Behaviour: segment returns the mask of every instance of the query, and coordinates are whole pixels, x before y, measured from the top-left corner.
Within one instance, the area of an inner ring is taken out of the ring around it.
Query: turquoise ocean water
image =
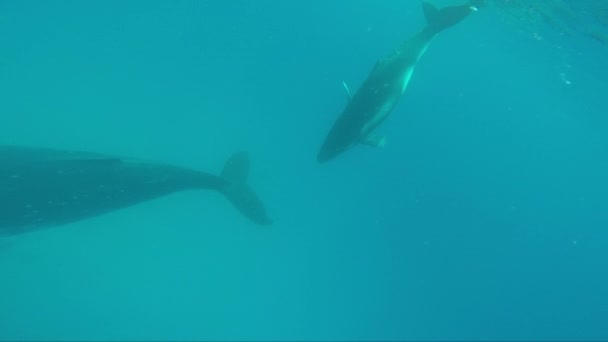
[[[252,159],[251,180],[275,222],[271,227],[256,227],[243,218],[220,195],[210,192],[184,192],[81,222],[0,240],[0,340],[608,340],[608,196],[608,91],[608,48],[598,37],[561,31],[554,25],[523,25],[526,16],[516,17],[490,5],[435,38],[419,65],[401,102],[378,132],[388,137],[386,148],[357,147],[326,164],[317,164],[316,155],[324,136],[347,101],[341,81],[356,90],[376,61],[425,26],[419,0],[254,1],[67,1],[0,1],[0,143],[90,151],[148,159],[219,173],[225,160],[235,151],[248,150]]]

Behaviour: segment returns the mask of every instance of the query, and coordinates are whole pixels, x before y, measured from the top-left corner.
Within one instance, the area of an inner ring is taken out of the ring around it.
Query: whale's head
[[[334,158],[338,155],[346,149],[344,148],[339,148],[341,149],[333,148],[335,149],[329,148],[322,148],[317,155],[317,161],[320,163],[324,163]]]
[[[361,123],[358,121],[352,122],[349,116],[342,116],[336,122],[326,137],[317,155],[317,160],[319,163],[323,163],[333,159],[344,152],[348,150],[361,141]]]
[[[322,146],[317,155],[317,161],[320,163],[324,163],[335,158],[353,146],[357,140],[355,139],[344,139],[344,136],[335,136],[330,134],[325,142]]]

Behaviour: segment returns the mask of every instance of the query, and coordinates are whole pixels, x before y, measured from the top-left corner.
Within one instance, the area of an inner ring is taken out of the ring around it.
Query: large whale
[[[256,224],[266,225],[271,223],[262,203],[246,182],[250,163],[245,152],[235,153],[226,163],[220,176],[194,170],[169,165],[82,152],[11,146],[0,146],[0,235],[12,235],[47,227],[75,222],[184,190],[201,189],[215,190],[221,193],[245,216]]]
[[[415,67],[421,56],[425,53],[430,42],[441,31],[458,23],[483,4],[483,0],[471,0],[466,4],[438,9],[426,1],[422,3],[423,11],[427,21],[427,25],[424,29],[402,44],[393,53],[377,63],[353,97],[345,85],[349,98],[347,105],[330,130],[323,143],[317,156],[318,162],[326,162],[354,146],[360,143],[375,146],[384,146],[385,139],[372,133],[387,117],[396,105],[409,83]]]

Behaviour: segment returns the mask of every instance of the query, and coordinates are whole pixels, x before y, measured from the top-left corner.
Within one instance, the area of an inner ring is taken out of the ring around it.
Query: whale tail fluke
[[[220,176],[228,182],[220,190],[239,212],[252,221],[257,224],[264,225],[268,225],[272,224],[272,220],[268,216],[262,202],[257,195],[249,185],[247,180],[250,166],[249,155],[245,152],[239,152],[232,155],[226,162]]]
[[[468,15],[477,10],[478,7],[483,4],[482,0],[471,0],[468,4],[457,6],[450,6],[439,9],[433,5],[426,1],[423,1],[423,11],[428,24],[427,29],[435,34],[458,23],[468,16]]]

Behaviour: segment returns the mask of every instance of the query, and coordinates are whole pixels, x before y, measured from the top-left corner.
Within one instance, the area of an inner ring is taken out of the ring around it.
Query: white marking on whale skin
[[[342,83],[345,90],[347,94],[348,99],[349,103],[352,98],[352,96],[349,88],[347,84],[343,81]]]
[[[430,42],[435,38],[433,37],[421,48],[416,57],[416,60],[404,70],[403,75],[402,94],[404,93],[411,79],[416,66],[421,57],[425,54],[430,44]]]
[[[392,109],[394,104],[398,99],[391,98],[383,103],[383,105],[377,108],[376,115],[373,116],[372,119],[363,126],[360,132],[362,138],[366,137],[371,132],[371,128],[374,127],[381,121],[389,115]],[[418,60],[427,49],[429,44],[426,44],[422,50],[419,53],[415,62],[408,67],[404,69],[401,79],[401,93],[395,96],[400,97],[405,91],[412,77],[416,64]],[[385,82],[383,85],[385,88],[391,86],[390,82]],[[379,89],[374,92],[378,93]]]
[[[376,115],[373,116],[371,120],[366,123],[361,129],[360,134],[362,139],[366,137],[371,131],[373,126],[374,127],[389,114],[392,108],[392,103],[387,101],[376,111]]]
[[[414,69],[415,68],[411,67],[407,69],[405,73],[402,85],[402,89],[401,93],[403,94],[405,91],[410,81],[413,74]]]

